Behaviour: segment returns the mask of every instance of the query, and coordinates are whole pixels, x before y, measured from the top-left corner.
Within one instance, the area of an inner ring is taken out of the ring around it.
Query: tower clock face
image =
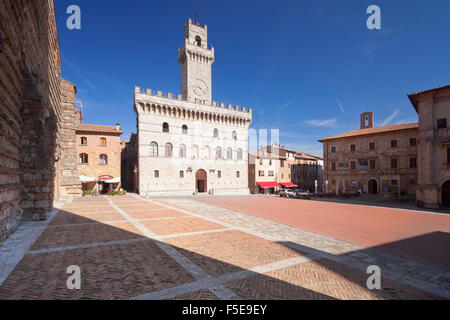
[[[196,95],[202,97],[208,94],[208,87],[205,82],[199,79],[198,79],[194,81],[192,85],[192,89]]]

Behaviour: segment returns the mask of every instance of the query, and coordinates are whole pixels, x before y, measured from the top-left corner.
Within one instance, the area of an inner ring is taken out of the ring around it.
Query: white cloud
[[[283,110],[284,109],[293,103],[290,102],[287,102],[282,105],[278,107],[279,110]]]
[[[400,112],[399,110],[395,110],[395,111],[379,125],[383,126],[388,125]]]
[[[336,101],[342,113],[345,113],[345,110],[340,100],[338,99],[336,99]]]
[[[313,126],[318,127],[335,128],[337,125],[337,120],[335,119],[328,119],[324,120],[306,120],[305,122],[310,125]]]

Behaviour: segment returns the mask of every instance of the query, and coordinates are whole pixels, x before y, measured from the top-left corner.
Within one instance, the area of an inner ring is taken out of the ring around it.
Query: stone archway
[[[207,192],[207,175],[205,170],[201,169],[199,169],[196,173],[196,191],[199,193],[203,193]]]
[[[368,182],[368,194],[378,194],[378,184],[377,180],[373,179],[370,179]]]
[[[447,181],[443,183],[441,190],[442,196],[442,204],[447,206],[450,205],[450,180],[447,180]]]

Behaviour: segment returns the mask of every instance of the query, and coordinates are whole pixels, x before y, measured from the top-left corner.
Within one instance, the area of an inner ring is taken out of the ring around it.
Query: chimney
[[[121,129],[120,128],[120,124],[118,123],[115,124],[115,129],[116,131],[120,131]]]
[[[373,117],[374,113],[372,112],[365,112],[361,114],[360,115],[360,129],[371,128],[373,128]]]

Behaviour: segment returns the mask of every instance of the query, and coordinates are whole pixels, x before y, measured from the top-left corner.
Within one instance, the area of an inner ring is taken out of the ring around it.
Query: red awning
[[[297,185],[291,182],[287,182],[289,183],[279,183],[285,187],[297,187]]]
[[[258,182],[258,185],[262,188],[276,188],[274,187],[280,188],[281,186],[276,182]]]
[[[109,180],[114,178],[112,177],[100,177],[96,180],[100,181],[104,181]]]

